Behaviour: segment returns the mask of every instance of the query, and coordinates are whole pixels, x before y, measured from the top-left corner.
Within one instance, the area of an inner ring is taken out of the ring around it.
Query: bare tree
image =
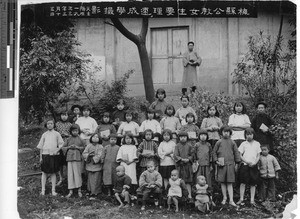
[[[118,18],[111,18],[112,24],[110,25],[112,25],[120,31],[123,35],[134,43],[135,43],[138,49],[140,58],[143,76],[144,86],[145,90],[146,98],[150,103],[153,102],[154,98],[154,89],[151,69],[146,46],[146,37],[148,29],[148,18],[142,18],[142,25],[140,33],[136,35],[129,31],[122,23]]]

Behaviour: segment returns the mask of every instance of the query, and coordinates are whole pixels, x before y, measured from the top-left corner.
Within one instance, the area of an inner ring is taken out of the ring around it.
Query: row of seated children
[[[80,133],[80,128],[77,124],[73,124],[70,129],[71,137],[67,138],[64,142],[60,134],[54,130],[54,120],[49,120],[46,124],[48,131],[43,134],[38,146],[41,150],[42,186],[42,195],[45,195],[45,185],[47,174],[51,174],[52,186],[52,195],[56,195],[55,189],[56,173],[60,167],[61,163],[58,155],[56,155],[61,148],[67,158],[68,168],[68,188],[70,191],[67,197],[70,197],[73,193],[73,189],[78,188],[78,196],[82,196],[81,189],[82,182],[81,177],[82,167],[81,152],[84,148],[83,154],[86,164],[86,169],[88,173],[88,189],[94,197],[101,191],[102,179],[103,174],[103,184],[112,188],[115,171],[114,167],[119,163],[124,167],[126,174],[132,179],[132,184],[137,185],[136,162],[138,162],[138,149],[133,145],[134,140],[133,135],[126,133],[123,139],[123,144],[120,148],[116,144],[117,136],[112,134],[109,139],[109,144],[104,149],[101,143],[101,138],[95,133],[90,137],[88,146],[85,147],[85,141],[79,137]],[[217,164],[217,181],[221,182],[223,197],[222,204],[225,204],[227,195],[226,190],[228,190],[230,200],[230,204],[235,206],[232,195],[232,184],[235,179],[234,164],[240,162],[240,155],[235,144],[230,138],[232,132],[229,127],[225,127],[222,131],[222,139],[217,142],[214,148],[211,156],[209,153],[205,154],[202,149],[198,151],[201,157],[205,159],[200,160],[198,170],[204,170],[200,174],[205,175],[209,182],[210,167],[211,162]],[[193,182],[192,164],[195,156],[194,149],[200,147],[200,143],[194,147],[188,142],[188,133],[183,131],[179,133],[179,143],[174,147],[175,142],[171,141],[172,133],[170,130],[164,130],[163,135],[164,140],[160,145],[162,149],[158,149],[161,160],[169,156],[169,161],[173,160],[173,164],[164,166],[162,160],[160,170],[164,183],[165,188],[172,169],[176,167],[179,173],[180,178],[185,181],[188,192],[188,196],[191,200],[191,187],[194,183]],[[152,146],[154,145],[152,141],[153,133],[150,129],[145,132],[145,138],[140,146],[150,142]],[[147,153],[140,151],[140,155],[150,161],[155,161],[154,151],[149,154],[150,148]],[[204,145],[209,146],[206,142],[208,134],[204,129],[200,135],[200,140]],[[266,159],[262,164],[261,173],[273,163]],[[163,149],[164,143],[170,143],[174,149],[169,152]],[[208,164],[201,166],[202,160],[209,160]],[[274,167],[276,173],[280,168]],[[247,164],[247,159],[241,159]],[[266,175],[267,179],[273,177]],[[253,140],[253,130],[252,137],[251,143]],[[108,155],[110,159],[105,158]]]

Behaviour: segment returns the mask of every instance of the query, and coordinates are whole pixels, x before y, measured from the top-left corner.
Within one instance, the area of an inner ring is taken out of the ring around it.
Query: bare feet
[[[66,198],[70,198],[71,197],[73,193],[69,193],[66,197]]]
[[[125,207],[124,206],[123,202],[122,204],[119,205],[119,208]]]
[[[54,191],[52,191],[52,196],[57,196],[57,193]]]

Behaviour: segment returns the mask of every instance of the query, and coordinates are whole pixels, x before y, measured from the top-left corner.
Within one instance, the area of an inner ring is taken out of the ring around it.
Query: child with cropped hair
[[[157,120],[158,121],[159,121],[163,118],[165,111],[167,105],[168,105],[165,100],[166,96],[166,91],[164,89],[160,88],[156,91],[156,96],[157,100],[156,100],[151,104],[149,108],[155,111],[155,116]]]
[[[147,164],[149,161],[153,161],[156,167],[157,165],[158,167],[158,152],[157,154],[158,147],[155,141],[153,141],[153,133],[151,129],[146,129],[144,132],[144,138],[142,142],[140,144],[137,150],[137,156],[140,160],[139,165],[140,172],[139,170],[139,175],[147,169]]]
[[[186,124],[181,127],[180,131],[183,131],[188,133],[189,140],[187,141],[194,147],[198,138],[200,129],[199,128],[196,124],[195,126],[195,120],[196,118],[194,114],[192,113],[187,113],[186,116]]]
[[[194,152],[194,150],[192,146],[188,141],[188,133],[183,131],[180,131],[178,135],[179,137],[179,143],[176,145],[174,153],[174,159],[176,163],[176,168],[179,172],[179,177],[183,179],[185,181],[189,194],[188,196],[191,202],[192,199],[191,190],[191,186],[193,182],[193,174],[192,167]]]
[[[176,170],[172,170],[167,189],[168,193],[167,192],[168,200],[167,198],[168,210],[172,209],[171,208],[171,206],[172,202],[173,202],[175,206],[175,212],[178,212],[179,210],[178,204],[179,200],[186,200],[188,196],[188,191],[186,186],[184,180],[180,179],[178,170],[174,169]]]
[[[118,152],[120,147],[116,144],[117,142],[117,135],[115,134],[110,134],[109,138],[110,144],[106,146],[105,147],[102,156],[101,160],[102,160],[104,164],[103,167],[103,182],[108,191],[108,195],[111,196],[112,192],[112,187],[114,184],[116,180],[116,175],[115,171],[117,166],[119,165],[117,161],[116,160]]]
[[[232,134],[232,129],[228,126],[224,126],[219,130],[222,134],[222,138],[218,141],[213,149],[213,161],[216,165],[216,175],[215,179],[221,183],[221,187],[223,198],[221,204],[225,206],[227,199],[227,190],[229,197],[229,204],[235,207],[237,206],[233,200],[233,184],[235,181],[235,173],[237,169],[238,164],[241,160],[239,152],[235,142],[230,138]]]
[[[162,178],[159,172],[155,170],[155,163],[152,161],[148,161],[147,166],[147,170],[144,171],[141,175],[139,179],[139,189],[143,194],[142,205],[141,210],[145,210],[146,202],[151,194],[153,194],[155,199],[155,206],[159,206],[161,209],[161,196]]]
[[[111,117],[109,112],[104,112],[100,123],[97,127],[95,131],[102,140],[102,146],[104,147],[109,144],[109,135],[112,134],[116,134],[116,130],[114,125],[112,123]]]
[[[63,145],[64,144],[63,140],[61,136],[58,132],[54,130],[54,120],[55,119],[51,118],[47,120],[46,121],[45,126],[48,130],[42,135],[40,140],[37,146],[38,149],[40,149],[40,160],[42,173],[41,180],[42,188],[41,195],[45,195],[45,187],[47,179],[47,176],[50,175],[51,176],[52,190],[52,195],[56,197],[57,194],[55,190],[56,182],[56,174],[59,170],[60,166],[59,154],[58,156],[59,151]]]
[[[201,125],[201,129],[205,129],[208,133],[208,137],[207,141],[211,144],[212,148],[213,148],[215,144],[220,138],[219,131],[220,129],[223,125],[222,121],[219,117],[219,112],[216,105],[209,105],[207,108],[207,118],[204,118]]]
[[[275,194],[276,190],[275,185],[275,179],[278,179],[279,177],[278,171],[282,169],[281,168],[277,160],[273,155],[269,154],[269,149],[267,145],[263,145],[262,147],[261,145],[261,151],[262,150],[259,163],[259,168],[261,179],[262,179],[262,183],[260,191],[260,197],[261,201],[265,201],[267,199],[272,201],[276,201]]]
[[[125,167],[121,165],[116,167],[116,174],[117,176],[116,181],[115,181],[113,190],[116,198],[119,203],[120,203],[119,207],[128,207],[130,203],[130,198],[131,182],[131,178],[127,175],[125,173]],[[124,199],[124,204],[122,200],[122,199]]]
[[[159,171],[162,176],[165,190],[167,187],[169,178],[170,178],[171,171],[175,169],[174,153],[175,147],[176,145],[174,141],[172,141],[172,131],[168,129],[165,129],[162,134],[163,136],[163,140],[160,144],[158,148],[158,155],[160,158],[160,164]]]
[[[73,191],[74,189],[78,189],[78,197],[82,197],[81,189],[82,183],[82,175],[81,177],[82,169],[82,164],[83,160],[81,155],[85,147],[85,141],[79,137],[80,132],[80,128],[77,124],[73,124],[70,129],[71,137],[68,138],[65,142],[62,149],[66,157],[68,172],[67,170],[68,176],[68,184],[69,194],[65,197],[69,198],[73,195]]]
[[[184,95],[180,98],[182,106],[176,111],[175,116],[175,117],[179,118],[180,121],[182,125],[183,125],[187,124],[186,120],[186,116],[189,112],[190,113],[194,114],[195,118],[195,122],[198,119],[196,113],[193,108],[189,106],[189,97],[185,95]]]
[[[161,133],[161,128],[160,123],[156,120],[155,119],[155,111],[151,109],[148,109],[146,113],[146,120],[142,122],[142,123],[139,129],[140,135],[141,137],[144,134],[145,130],[149,129],[152,130],[154,137],[153,135],[153,140],[157,142],[159,142]]]
[[[80,136],[84,141],[85,139],[86,144],[89,144],[89,140],[91,135],[94,134],[96,129],[98,125],[96,121],[96,120],[91,117],[90,116],[91,112],[91,108],[87,105],[86,105],[82,107],[82,110],[83,116],[78,118],[75,123],[75,124],[79,125],[81,133],[80,132]]]
[[[253,128],[247,128],[245,131],[245,135],[246,141],[242,142],[239,148],[238,148],[241,157],[242,163],[240,167],[238,176],[240,184],[240,199],[237,203],[238,205],[243,204],[244,200],[244,196],[245,190],[246,185],[250,185],[250,204],[254,206],[256,205],[254,201],[255,191],[256,187],[259,183],[259,172],[257,164],[260,158],[260,154],[261,150],[260,143],[254,140],[254,137],[255,133]]]

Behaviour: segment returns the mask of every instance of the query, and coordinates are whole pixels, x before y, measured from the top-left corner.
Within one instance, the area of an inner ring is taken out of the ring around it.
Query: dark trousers
[[[150,195],[152,194],[155,200],[156,200],[160,203],[158,204],[161,205],[161,198],[162,194],[160,193],[162,193],[160,188],[158,187],[154,187],[156,188],[144,188],[143,193],[143,197],[142,199],[143,205],[146,205],[146,201],[149,200]]]
[[[271,200],[272,201],[276,201],[275,194],[275,178],[261,178],[260,191],[260,197],[263,201],[267,199]]]

